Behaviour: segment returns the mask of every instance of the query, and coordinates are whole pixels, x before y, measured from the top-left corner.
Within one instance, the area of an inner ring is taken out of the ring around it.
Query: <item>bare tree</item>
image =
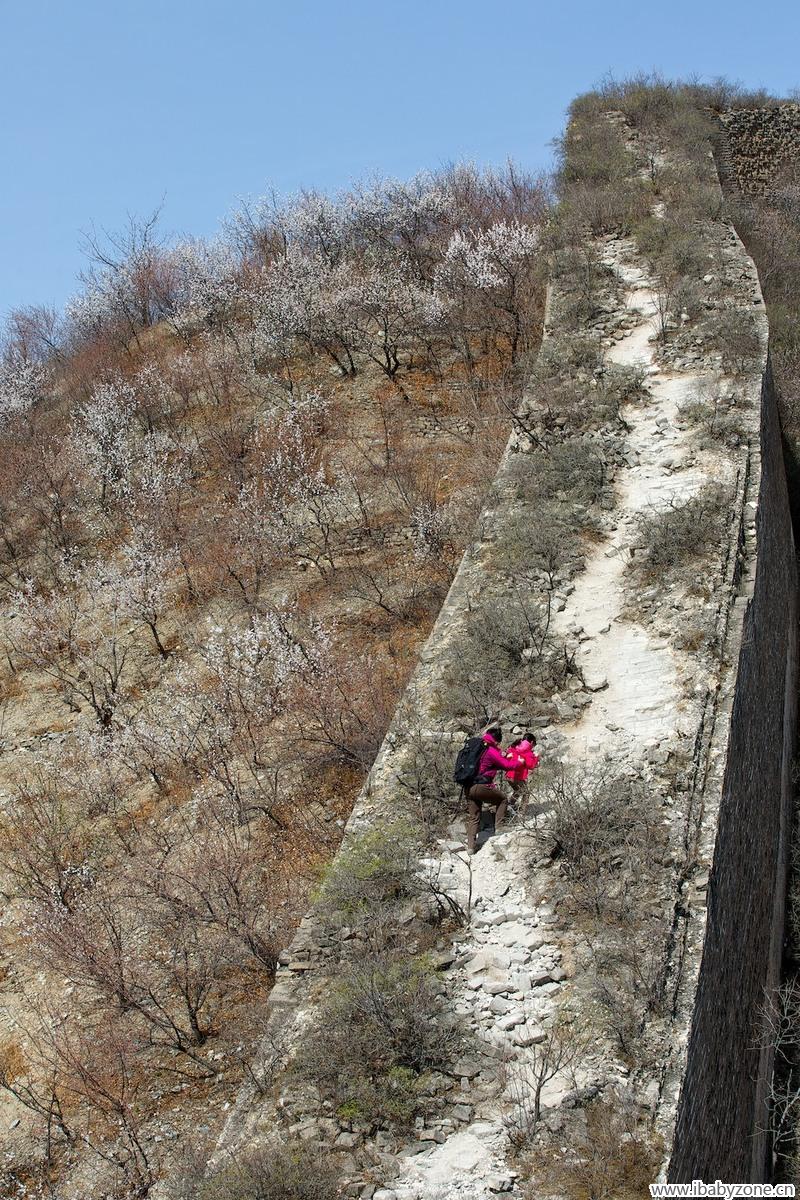
[[[506,1124],[510,1139],[518,1150],[529,1145],[538,1128],[541,1119],[543,1096],[546,1085],[560,1076],[571,1077],[575,1065],[586,1052],[587,1040],[573,1025],[562,1022],[547,1029],[542,1040],[531,1047],[529,1058],[511,1072],[507,1089],[513,1107]]]
[[[83,234],[83,250],[91,264],[81,276],[83,291],[67,308],[68,318],[81,335],[103,332],[118,338],[123,349],[127,349],[130,339],[141,349],[140,332],[153,324],[170,310],[171,288],[168,263],[158,231],[160,207],[144,218],[129,217],[127,227],[118,233],[91,229]]]
[[[101,726],[109,727],[121,702],[130,696],[130,688],[147,673],[148,663],[137,629],[142,617],[137,620],[128,591],[126,575],[112,563],[98,561],[82,568],[68,561],[63,564],[62,586],[49,594],[29,588],[16,593],[15,601],[21,620],[15,648],[20,661],[29,668],[41,671],[55,681],[63,699],[74,710],[81,699],[90,706]]]

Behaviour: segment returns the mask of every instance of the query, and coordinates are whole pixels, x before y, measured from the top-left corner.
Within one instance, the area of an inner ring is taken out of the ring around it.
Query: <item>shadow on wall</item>
[[[668,1179],[672,1182],[719,1179],[761,1181],[769,1177],[766,1098],[772,1067],[771,1048],[758,1049],[764,994],[779,985],[792,805],[791,773],[796,715],[797,669],[797,574],[781,437],[771,366],[768,362],[762,385],[761,445],[762,471],[756,521],[758,556],[753,594],[745,616],[712,872],[708,890],[708,921]]]

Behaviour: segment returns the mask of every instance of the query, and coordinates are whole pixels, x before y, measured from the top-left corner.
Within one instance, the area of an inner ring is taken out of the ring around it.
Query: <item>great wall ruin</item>
[[[770,1045],[758,1035],[762,1002],[778,982],[782,947],[797,679],[795,558],[764,306],[754,266],[728,217],[718,218],[715,268],[703,280],[710,296],[722,273],[729,298],[756,321],[761,353],[734,389],[715,356],[699,346],[666,356],[658,342],[658,285],[632,240],[600,237],[595,248],[616,280],[616,299],[593,329],[608,362],[638,369],[645,378],[643,395],[622,408],[625,435],[612,472],[615,501],[579,572],[555,596],[554,627],[576,658],[583,683],[556,699],[559,719],[536,729],[544,762],[623,776],[645,790],[667,841],[641,900],[668,932],[662,971],[663,1003],[648,1024],[649,1054],[637,1065],[625,1061],[608,1037],[594,1035],[545,1080],[540,1099],[547,1129],[568,1141],[582,1103],[596,1095],[627,1097],[653,1115],[661,1180],[765,1179],[769,1169],[764,1105],[772,1066]],[[579,1024],[591,1018],[596,957],[586,938],[565,915],[554,860],[541,848],[547,811],[490,839],[472,862],[465,857],[460,820],[421,865],[471,918],[465,927],[436,947],[446,1005],[469,1027],[470,1046],[430,1084],[433,1114],[404,1139],[365,1131],[316,1105],[279,1075],[271,1090],[244,1086],[218,1144],[217,1159],[285,1133],[346,1155],[349,1195],[380,1200],[404,1200],[520,1194],[507,1132],[565,1011]],[[458,730],[437,731],[437,701],[458,660],[465,622],[492,569],[494,547],[513,511],[509,500],[530,446],[519,428],[511,437],[486,510],[348,825],[344,846],[391,816],[422,735],[455,746]],[[625,575],[641,552],[641,519],[682,503],[712,484],[725,489],[723,535],[700,588],[649,586],[632,602]],[[347,947],[311,911],[283,957],[271,998],[268,1039],[291,1058]],[[687,414],[691,399],[711,394],[736,416],[739,435],[725,446],[702,439]],[[772,118],[739,113],[728,124],[727,165],[741,184],[748,170],[735,137],[755,124],[784,123],[796,140],[797,114]],[[708,636],[702,653],[686,631],[705,622]],[[554,287],[549,335],[557,335],[558,287]]]

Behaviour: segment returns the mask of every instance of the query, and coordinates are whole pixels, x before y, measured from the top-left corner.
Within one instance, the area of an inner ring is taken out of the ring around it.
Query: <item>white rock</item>
[[[487,979],[482,983],[483,990],[489,994],[494,996],[506,994],[512,990],[512,985],[508,979],[501,980],[495,979]]]
[[[472,919],[472,924],[477,928],[483,928],[496,926],[504,923],[509,919],[506,913],[494,911],[474,915]]]
[[[583,669],[584,682],[586,690],[593,693],[605,690],[609,685],[607,674],[601,669],[595,668],[587,664]]]
[[[521,945],[529,950],[536,950],[543,946],[547,943],[548,938],[546,934],[540,931],[531,931],[523,934],[520,939]]]
[[[497,1022],[497,1026],[504,1031],[509,1031],[524,1023],[524,1015],[518,1012],[512,1012],[500,1017]]]
[[[519,1026],[514,1030],[513,1041],[521,1047],[525,1048],[543,1042],[546,1038],[546,1034],[544,1030],[541,1026],[528,1024],[524,1024]]]
[[[475,975],[485,971],[504,970],[510,966],[510,957],[507,951],[493,947],[488,947],[478,951],[467,964],[465,969],[468,975]]]

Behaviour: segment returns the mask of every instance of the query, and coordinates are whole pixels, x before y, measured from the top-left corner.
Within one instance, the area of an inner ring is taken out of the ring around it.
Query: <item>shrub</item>
[[[401,819],[364,832],[346,842],[325,874],[319,900],[321,914],[331,917],[340,915],[350,920],[375,919],[377,910],[393,906],[420,893],[422,885],[415,868],[423,847],[422,831],[408,820]]]
[[[478,728],[497,715],[530,711],[545,706],[571,675],[580,674],[562,641],[550,635],[547,606],[530,600],[518,580],[513,590],[503,590],[483,597],[471,613],[461,641],[458,659],[452,664],[447,687],[441,692],[438,707],[442,716],[460,721],[465,727]]]
[[[356,1070],[346,1085],[346,1099],[337,1104],[336,1112],[341,1120],[358,1124],[374,1124],[402,1129],[410,1127],[416,1115],[424,1106],[425,1076],[404,1067],[389,1067],[383,1075],[368,1075]]]
[[[571,870],[583,869],[590,863],[593,869],[613,870],[621,858],[630,861],[630,855],[652,859],[658,847],[663,844],[663,835],[659,836],[657,823],[654,819],[650,799],[638,784],[625,777],[564,770],[552,778],[542,799],[550,811],[546,834],[553,839]]]
[[[603,262],[595,245],[583,236],[584,230],[580,228],[578,235],[564,244],[559,237],[560,232],[557,225],[553,232],[556,242],[552,259],[552,279],[558,282],[557,312],[551,315],[560,331],[569,330],[578,335],[592,319],[602,312],[604,299],[613,281],[608,267]],[[549,345],[545,342],[540,360]]]
[[[606,364],[598,379],[598,385],[595,394],[595,404],[604,414],[606,420],[610,419],[620,420],[620,411],[623,405],[639,399],[644,395],[646,375],[644,367],[640,365],[624,365]]]
[[[530,425],[535,416],[543,429],[566,441],[571,434],[604,426],[619,420],[621,406],[639,397],[643,392],[646,378],[643,368],[605,363],[599,341],[582,337],[551,338],[531,374],[527,394],[531,415],[530,419],[518,418],[518,427],[524,432],[536,432]],[[543,462],[539,469],[546,472],[554,470]]]
[[[699,237],[703,236],[702,222],[719,217],[722,206],[722,197],[717,178],[707,157],[709,147],[708,132],[704,127],[698,134],[699,140],[695,156],[703,155],[704,163],[698,170],[698,161],[685,161],[675,162],[661,169],[658,181],[658,190],[668,209],[671,222],[676,224],[695,222],[694,234]],[[680,150],[682,159],[689,148],[679,139]]]
[[[619,129],[602,113],[593,118],[569,124],[564,135],[557,143],[557,150],[560,162],[558,181],[562,192],[569,194],[569,186],[575,182],[596,187],[615,182],[628,182],[632,172],[633,160],[626,148]]]
[[[332,987],[303,1045],[298,1066],[335,1103],[340,1114],[349,1119],[386,1124],[407,1125],[419,1106],[424,1073],[444,1067],[457,1042],[456,1028],[444,1014],[434,968],[425,956],[410,957],[399,953],[382,952],[346,965]]]
[[[698,186],[701,180],[707,181],[714,193],[717,211],[719,210],[721,198],[716,169],[709,152],[719,129],[716,124],[710,117],[708,113],[690,105],[684,105],[682,111],[667,121],[664,126],[665,137],[668,142],[680,147],[681,157],[687,160],[694,172],[693,179]]]
[[[560,579],[569,578],[581,560],[581,542],[575,531],[575,522],[569,521],[570,512],[565,504],[563,512],[551,503],[529,512],[522,511],[505,523],[498,542],[495,562],[496,568],[510,573],[513,578],[533,573],[544,578],[547,589],[552,592]]]
[[[625,777],[561,770],[545,784],[540,798],[550,815],[541,833],[551,853],[561,857],[569,884],[569,904],[573,909],[605,922],[628,926],[637,922],[640,899],[635,890],[640,872],[647,870],[663,856],[667,837],[650,797],[638,783]]]
[[[610,936],[597,942],[593,950],[595,995],[606,1016],[609,1028],[621,1053],[631,1065],[643,1066],[643,1054],[653,1049],[642,1045],[642,1035],[648,1015],[660,1011],[664,997],[667,929],[664,922],[643,916],[638,923],[626,925],[609,932]]]
[[[677,280],[671,290],[672,302],[672,316],[676,322],[680,321],[684,313],[690,321],[695,321],[703,314],[705,307],[705,299],[701,286],[693,279],[684,277]]]
[[[577,334],[570,336],[559,336],[545,342],[537,364],[542,378],[555,378],[561,373],[583,372],[589,375],[603,366],[603,351],[597,340],[584,334]]]
[[[636,1200],[648,1194],[648,1186],[657,1175],[662,1155],[660,1140],[641,1120],[628,1103],[617,1096],[596,1100],[584,1109],[582,1127],[565,1147],[563,1135],[531,1159],[529,1165],[533,1177],[524,1194],[532,1200],[546,1192],[578,1200]]]
[[[588,1047],[588,1038],[566,1014],[562,1013],[559,1019],[548,1028],[543,1039],[532,1047],[526,1059],[511,1066],[505,1091],[511,1103],[504,1122],[511,1146],[518,1153],[530,1146],[536,1137],[542,1115],[543,1095],[546,1085],[558,1076],[568,1079],[575,1087],[575,1065],[584,1058]]]
[[[687,278],[699,278],[708,271],[709,260],[706,256],[705,241],[701,231],[695,228],[690,228],[669,218],[662,219],[652,216],[637,225],[635,232],[636,240],[641,252],[650,262],[655,270],[669,286],[673,286],[677,281]]]
[[[657,73],[638,73],[623,81],[607,85],[609,102],[614,99],[620,109],[634,127],[644,131],[658,129],[683,106],[680,85],[666,80]]]
[[[260,1149],[238,1156],[236,1161],[228,1163],[213,1172],[211,1178],[201,1184],[196,1194],[198,1200],[333,1200],[337,1194],[337,1173],[328,1158],[299,1145]]]
[[[397,777],[397,783],[405,794],[416,818],[431,837],[442,833],[460,808],[460,791],[453,781],[454,761],[461,744],[459,736],[451,736],[440,728],[430,731],[415,724],[406,735],[403,758]]]
[[[598,234],[617,230],[628,233],[647,212],[650,198],[642,181],[635,178],[624,178],[597,185],[580,181],[571,183],[562,202],[565,214],[574,221]]]
[[[536,507],[531,519],[539,522],[543,519],[539,514],[542,505],[554,497],[567,503],[593,509],[607,501],[609,490],[608,468],[603,445],[594,446],[584,441],[570,438],[551,446],[544,454],[518,455],[511,470],[517,501]]]
[[[642,132],[655,133],[674,129],[681,139],[688,124],[687,140],[692,140],[692,129],[702,126],[706,133],[714,128],[705,110],[710,107],[718,112],[730,107],[748,106],[750,102],[757,106],[766,102],[766,93],[745,93],[740,85],[719,78],[709,85],[689,81],[664,79],[659,73],[640,73],[622,80],[608,79],[597,89],[576,98],[569,108],[570,117],[591,117],[610,109],[621,111],[633,127]]]
[[[701,436],[701,445],[720,443],[736,446],[746,434],[742,417],[742,396],[723,396],[718,389],[712,390],[698,388],[694,398],[680,408],[679,413],[681,421],[697,428]]]
[[[660,579],[677,576],[699,562],[712,550],[721,545],[729,501],[726,489],[712,483],[701,489],[697,495],[682,503],[674,502],[666,509],[641,518],[638,539],[642,555],[635,560],[635,567],[647,579]]]
[[[628,229],[632,222],[644,215],[648,202],[647,188],[634,172],[634,157],[626,147],[622,131],[603,113],[570,123],[558,146],[560,163],[557,181],[561,198],[561,217],[580,227],[589,227],[595,234],[617,228]]]
[[[764,353],[761,337],[752,313],[737,306],[729,306],[710,317],[705,324],[706,334],[710,342],[721,354],[723,368],[729,373],[735,375],[744,375],[753,371]]]

